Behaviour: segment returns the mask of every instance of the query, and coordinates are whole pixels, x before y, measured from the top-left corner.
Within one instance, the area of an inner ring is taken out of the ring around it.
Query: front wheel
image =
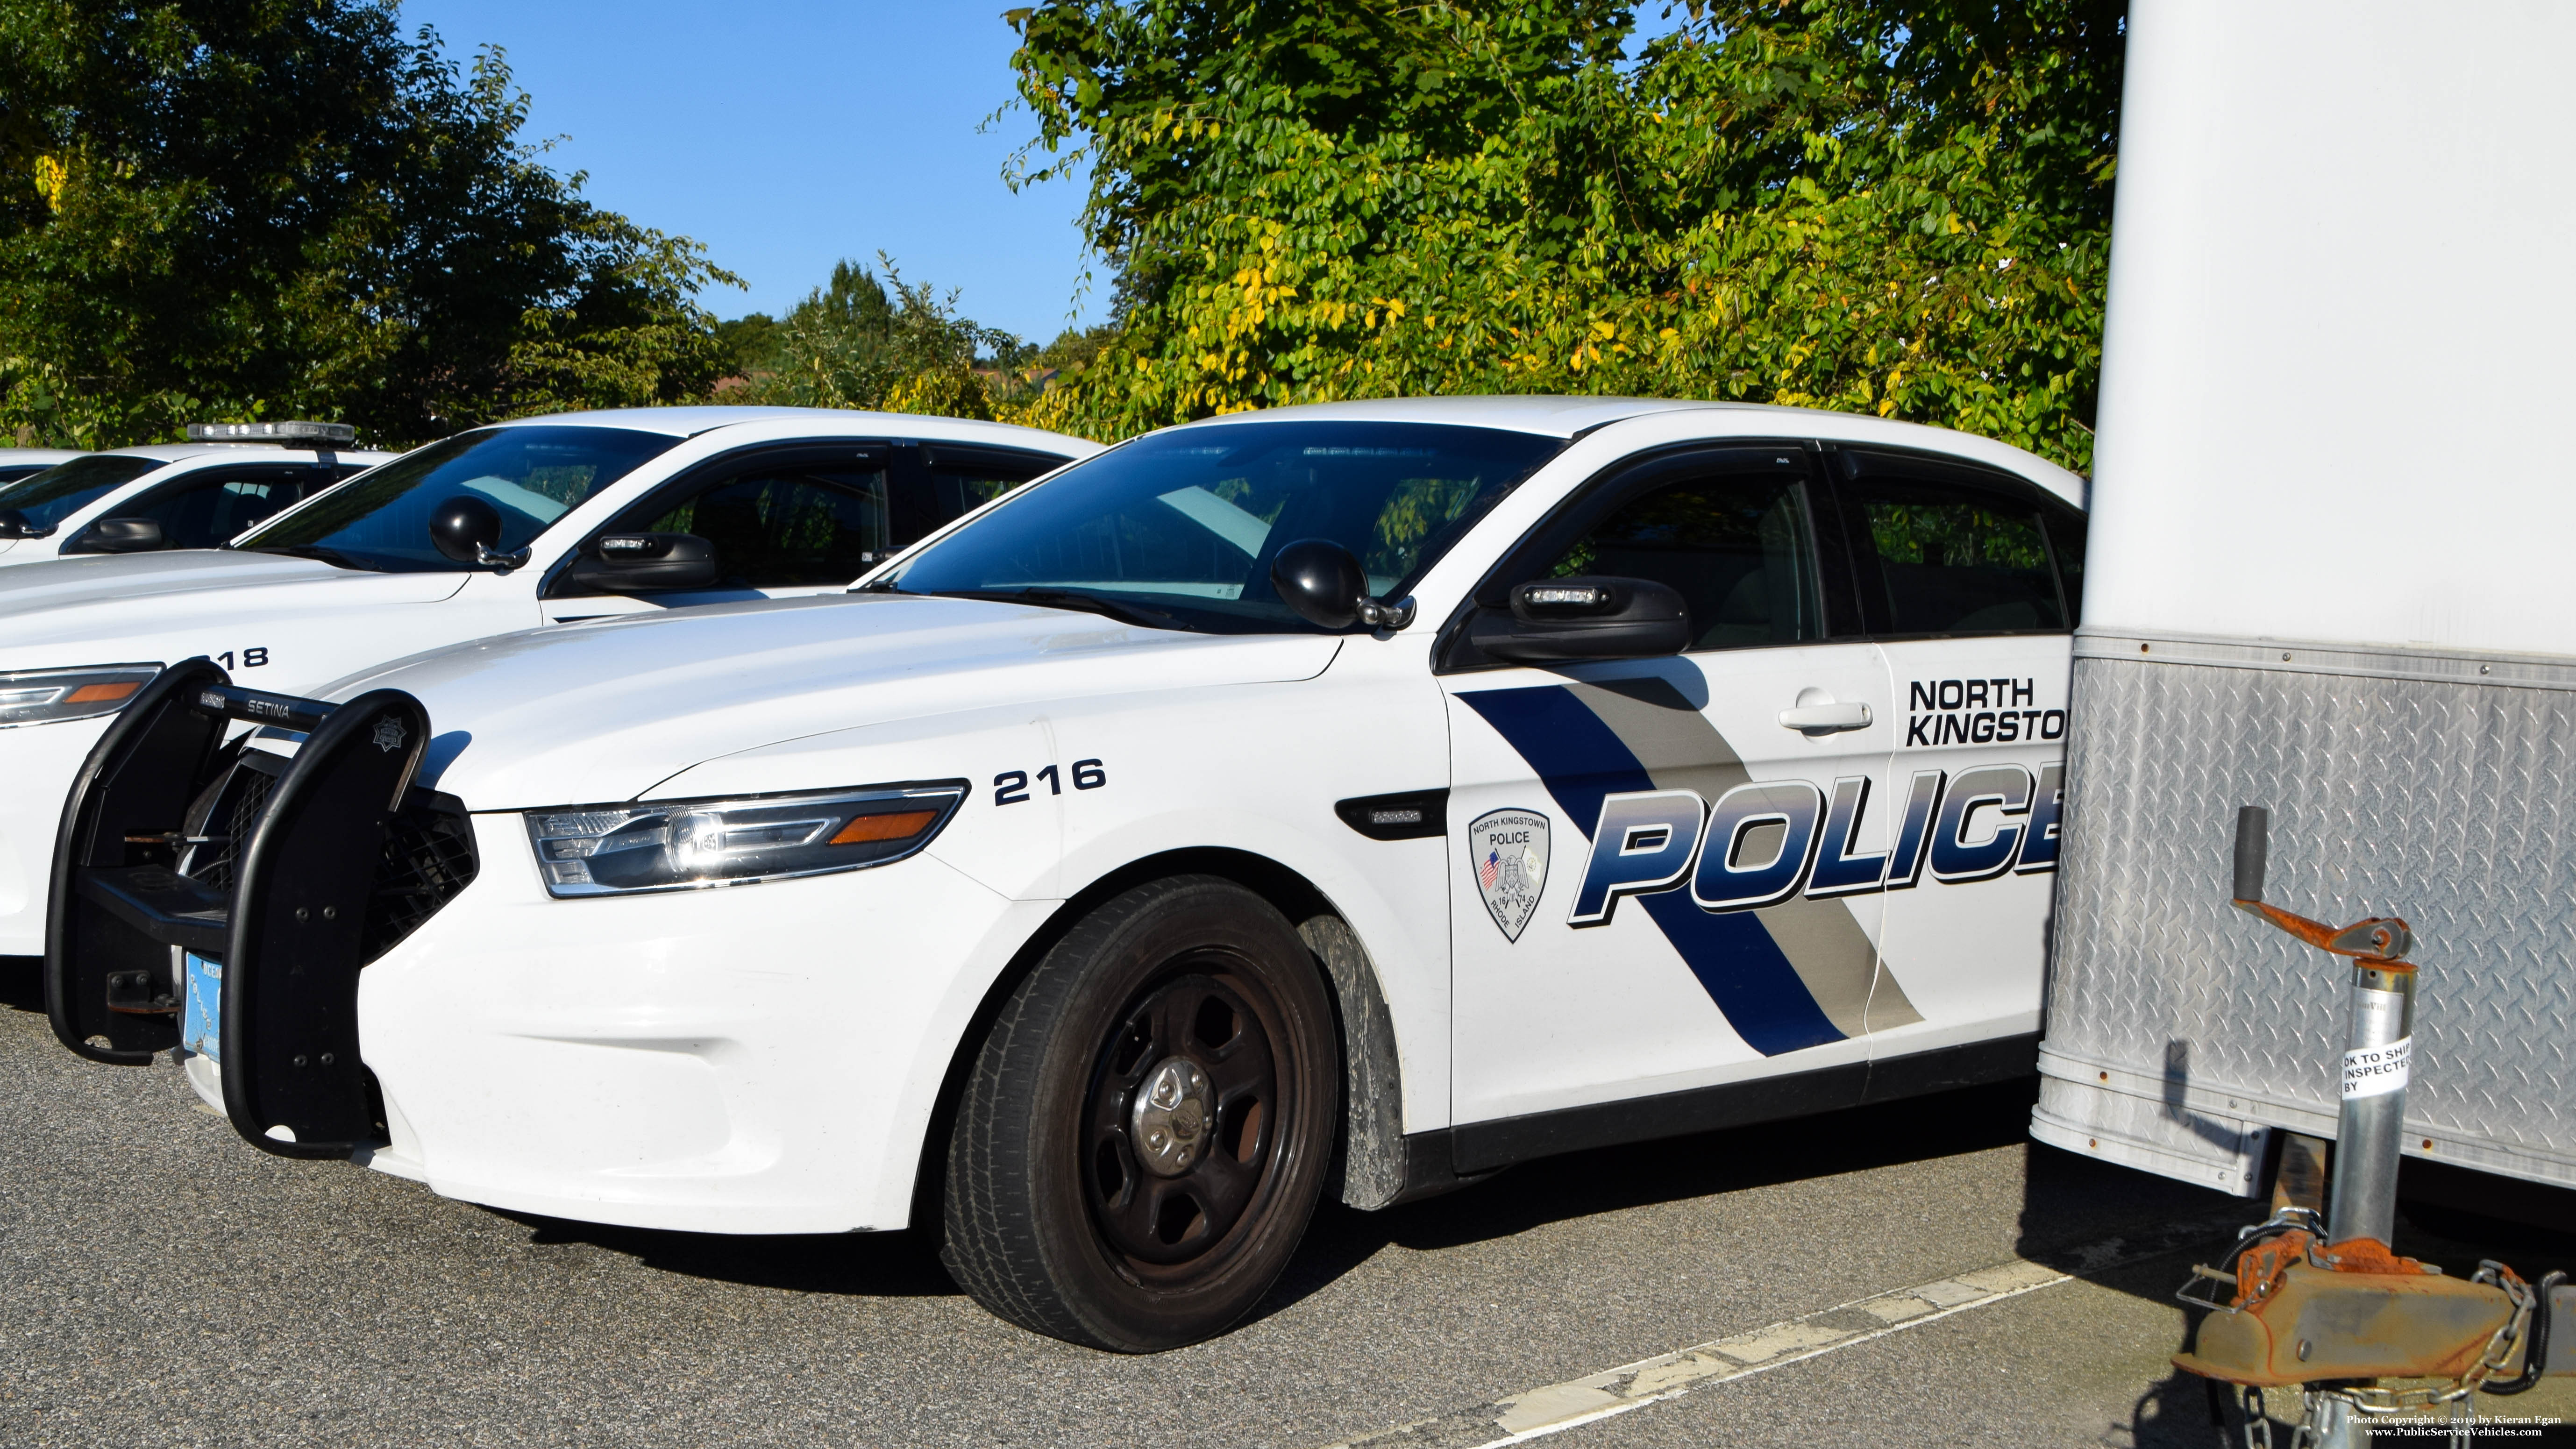
[[[1320,970],[1285,917],[1257,895],[1218,877],[1182,877],[1142,885],[1093,910],[1053,948],[1006,1002],[985,1040],[964,1091],[948,1153],[943,1258],[956,1281],[996,1315],[1050,1336],[1118,1352],[1177,1348],[1220,1333],[1252,1309],[1293,1255],[1321,1193],[1338,1123],[1340,1070],[1337,1035]]]

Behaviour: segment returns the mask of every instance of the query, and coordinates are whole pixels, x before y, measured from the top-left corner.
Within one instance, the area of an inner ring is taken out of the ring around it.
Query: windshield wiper
[[[1031,604],[1042,607],[1094,612],[1128,624],[1157,629],[1186,629],[1175,615],[1074,590],[1040,587],[1018,589],[970,589],[925,591],[924,596],[974,599]]]
[[[385,572],[384,568],[338,550],[315,544],[292,544],[288,545],[252,545],[239,550],[270,553],[312,559],[348,569],[359,571]]]

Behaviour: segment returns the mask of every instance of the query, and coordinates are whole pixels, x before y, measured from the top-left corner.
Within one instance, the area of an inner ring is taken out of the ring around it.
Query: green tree
[[[941,294],[927,283],[906,283],[892,260],[879,255],[882,278],[861,264],[845,260],[836,264],[829,280],[777,321],[758,331],[736,324],[737,336],[761,350],[748,358],[748,386],[726,392],[726,401],[773,405],[877,409],[989,418],[1018,393],[1006,375],[1028,349],[1014,336],[958,316],[955,293]]]
[[[747,377],[755,372],[774,370],[776,319],[765,313],[754,313],[717,323],[717,338],[724,351],[729,376]]]
[[[1340,397],[1452,392],[1586,392],[1715,397],[1849,409],[1967,428],[2084,466],[2096,380],[2123,19],[2122,0],[2033,0],[2007,7],[1945,0],[1695,0],[1683,28],[1623,60],[1632,13],[1606,0],[1412,4],[1391,0],[1058,0],[1018,12],[1020,92],[1038,120],[1021,181],[1090,167],[1087,235],[1115,270],[1118,336],[1049,396],[1063,422],[1103,436],[1233,409]]]
[[[391,0],[0,0],[0,428],[91,447],[169,437],[188,419],[316,416],[355,422],[370,442],[409,443],[498,417],[548,408],[669,402],[702,392],[724,363],[709,318],[693,299],[709,283],[730,282],[696,247],[594,206],[517,137],[527,112],[498,50],[485,50],[468,70],[445,57],[433,31],[403,39]]]

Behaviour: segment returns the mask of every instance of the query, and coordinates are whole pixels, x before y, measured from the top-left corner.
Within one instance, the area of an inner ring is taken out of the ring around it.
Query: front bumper
[[[557,899],[546,892],[519,813],[477,814],[411,782],[430,722],[416,699],[387,689],[339,705],[236,691],[203,659],[156,680],[94,749],[70,794],[72,827],[56,847],[46,968],[49,1012],[63,1045],[94,1060],[139,1063],[180,1042],[176,964],[184,950],[221,962],[220,1061],[189,1057],[188,1080],[258,1148],[287,1155],[353,1159],[493,1207],[643,1227],[741,1233],[848,1232],[904,1226],[931,1109],[986,989],[1058,902],[1010,900],[927,853],[848,873],[625,896]],[[306,736],[290,761],[217,747],[224,719],[270,720]]]
[[[300,1157],[346,1157],[385,1138],[380,1101],[357,1048],[357,974],[471,882],[476,865],[463,809],[413,783],[429,730],[419,702],[398,691],[374,691],[340,705],[236,689],[213,663],[199,657],[165,669],[115,718],[72,779],[49,874],[44,972],[49,1022],[65,1048],[92,1060],[136,1065],[181,1042],[181,960],[191,954],[221,963],[220,1090],[237,1131],[264,1150]],[[240,720],[273,725],[303,736],[291,762],[224,739]]]
[[[362,973],[358,1005],[363,1057],[380,1084],[391,1143],[369,1165],[425,1181],[440,1194],[511,1210],[640,1227],[733,1233],[809,1233],[903,1227],[929,1110],[982,989],[1052,906],[1011,902],[927,854],[884,868],[732,888],[562,901],[545,893],[517,813],[474,815],[482,872],[472,887]]]
[[[112,716],[0,729],[0,956],[35,956],[44,953],[47,885],[64,800],[83,762],[113,720]]]

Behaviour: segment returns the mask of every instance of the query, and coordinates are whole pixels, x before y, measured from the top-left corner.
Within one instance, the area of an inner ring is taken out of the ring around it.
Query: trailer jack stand
[[[2192,1350],[2173,1356],[2179,1369],[2239,1387],[2250,1449],[2272,1445],[2262,1391],[2297,1385],[2303,1395],[2300,1449],[2352,1449],[2367,1442],[2370,1418],[2443,1407],[2451,1414],[2456,1442],[2465,1444],[2473,1393],[2518,1394],[2544,1375],[2576,1375],[2576,1291],[2556,1272],[2531,1285],[2502,1263],[2486,1262],[2468,1279],[2391,1251],[2416,989],[2411,932],[2402,918],[2370,918],[2338,929],[2263,902],[2269,814],[2249,805],[2237,817],[2233,904],[2328,953],[2353,960],[2352,1007],[2341,1069],[2339,1129],[2332,1163],[2331,1218],[2297,1202],[2282,1203],[2266,1221],[2241,1231],[2236,1247],[2218,1267],[2199,1265],[2177,1296],[2189,1306],[2211,1310]],[[2448,1386],[2386,1389],[2382,1379],[2443,1380]]]

